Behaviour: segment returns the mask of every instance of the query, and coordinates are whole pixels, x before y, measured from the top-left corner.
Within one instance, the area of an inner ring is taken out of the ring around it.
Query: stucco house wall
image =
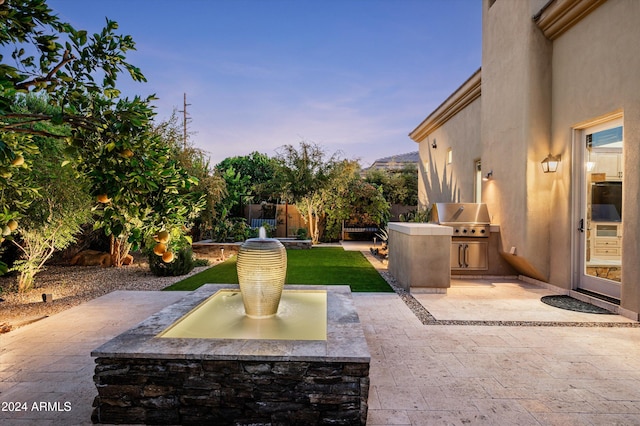
[[[483,0],[483,55],[481,71],[477,72],[409,134],[420,145],[421,177],[425,189],[419,194],[422,206],[438,201],[473,201],[473,161],[481,158],[483,175],[493,170],[493,178],[482,185],[482,201],[487,203],[494,224],[500,224],[503,255],[520,273],[569,290],[576,287],[578,249],[573,245],[578,223],[577,194],[580,190],[575,167],[585,166],[576,162],[574,144],[576,130],[608,117],[622,116],[624,128],[624,174],[621,306],[628,316],[637,318],[640,311],[640,244],[640,207],[638,200],[640,189],[640,56],[637,49],[640,42],[640,0]],[[453,163],[447,166],[446,176],[460,197],[448,199],[442,193],[430,198],[428,191],[433,185],[429,168],[437,167],[442,174],[448,147],[453,149]],[[540,163],[548,154],[561,155],[562,159],[557,173],[543,174]],[[434,139],[438,142],[436,150],[431,146]],[[513,248],[515,255],[507,253]]]
[[[423,176],[419,190],[419,198],[421,205],[429,205],[435,202],[473,202],[474,196],[473,188],[474,182],[474,161],[481,158],[480,131],[480,100],[478,99],[454,117],[448,122],[431,133],[420,146],[420,157],[427,159],[422,165],[420,172]],[[448,150],[451,150],[452,162],[448,163]],[[437,147],[432,146],[434,139]]]
[[[482,121],[483,171],[493,169],[493,179],[484,184],[483,197],[495,222],[501,225],[502,245],[509,251],[515,247],[515,255],[506,255],[509,261],[523,273],[532,277],[546,281],[549,275],[549,213],[548,182],[540,167],[540,162],[547,154],[549,142],[551,71],[551,44],[532,22],[532,3],[527,1],[496,1],[492,4],[487,0],[483,4]]]
[[[573,281],[571,263],[572,256],[571,235],[577,227],[576,218],[572,213],[572,170],[569,163],[573,153],[572,130],[597,119],[622,113],[623,117],[624,133],[624,172],[623,200],[624,226],[622,256],[622,284],[621,307],[634,312],[640,312],[640,286],[637,278],[640,274],[640,212],[638,198],[640,190],[640,55],[638,50],[640,45],[640,2],[633,0],[609,0],[601,5],[553,41],[552,66],[553,70],[551,147],[554,153],[562,153],[562,167],[554,177],[551,210],[551,216],[554,220],[554,228],[563,231],[550,233],[550,241],[553,252],[550,262],[550,283],[567,288]]]
[[[481,131],[480,122],[480,71],[473,75],[450,97],[412,132],[411,136],[419,145],[420,162],[419,173],[419,205],[424,208],[438,202],[474,202],[474,162],[481,158],[482,150],[480,135]],[[447,161],[451,149],[451,164]]]

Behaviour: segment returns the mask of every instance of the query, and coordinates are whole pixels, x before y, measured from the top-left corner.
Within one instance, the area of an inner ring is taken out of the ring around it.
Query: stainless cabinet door
[[[452,242],[450,252],[450,266],[452,270],[488,270],[488,243],[485,241],[467,241],[457,242]]]
[[[452,270],[464,269],[464,244],[452,242],[450,252],[450,266]]]
[[[488,242],[466,242],[465,255],[465,261],[466,269],[475,270],[488,270]]]

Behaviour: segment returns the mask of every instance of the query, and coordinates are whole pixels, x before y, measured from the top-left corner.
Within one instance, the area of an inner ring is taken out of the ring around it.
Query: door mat
[[[552,295],[550,296],[545,296],[541,298],[542,302],[548,305],[562,309],[584,313],[605,314],[613,315],[615,314],[605,309],[579,300],[566,295]]]

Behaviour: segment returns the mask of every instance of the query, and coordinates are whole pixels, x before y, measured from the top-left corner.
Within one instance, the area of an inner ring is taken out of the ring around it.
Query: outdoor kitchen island
[[[497,276],[509,276],[518,275],[508,261],[517,262],[517,253],[505,253],[501,245],[500,225],[490,224],[490,217],[486,203],[434,203],[432,213],[432,222],[441,225],[451,227],[453,231],[450,248],[450,264],[452,276],[476,277]]]
[[[504,253],[501,246],[499,226],[491,224],[486,204],[478,203],[435,203],[433,209],[433,223],[389,223],[389,271],[395,278],[403,289],[420,288],[422,292],[446,293],[452,276],[460,276],[481,278],[491,276],[513,276],[518,274],[504,257],[516,257],[516,253]]]
[[[446,293],[446,289],[450,287],[451,272],[450,267],[450,253],[451,237],[453,233],[453,229],[449,227],[426,223],[404,223],[392,222],[388,224],[389,234],[389,259],[388,268],[390,273],[404,290],[410,291],[411,287],[417,287],[437,293]]]

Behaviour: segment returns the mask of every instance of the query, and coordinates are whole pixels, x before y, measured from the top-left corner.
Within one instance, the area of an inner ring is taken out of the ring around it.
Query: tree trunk
[[[35,280],[35,272],[32,268],[28,268],[28,269],[20,271],[18,279],[18,292],[25,292],[31,289]]]
[[[312,244],[316,244],[317,243],[316,239],[315,228],[313,218],[312,210],[309,206],[307,213],[307,221],[309,229],[309,233],[312,240]]]
[[[317,213],[314,217],[314,229],[313,240],[313,244],[318,244],[319,240],[319,234],[320,236],[319,227],[319,216]]]
[[[129,253],[131,246],[126,237],[119,237],[117,238],[113,235],[111,235],[110,242],[110,247],[111,265],[115,267],[122,267],[124,260]]]

